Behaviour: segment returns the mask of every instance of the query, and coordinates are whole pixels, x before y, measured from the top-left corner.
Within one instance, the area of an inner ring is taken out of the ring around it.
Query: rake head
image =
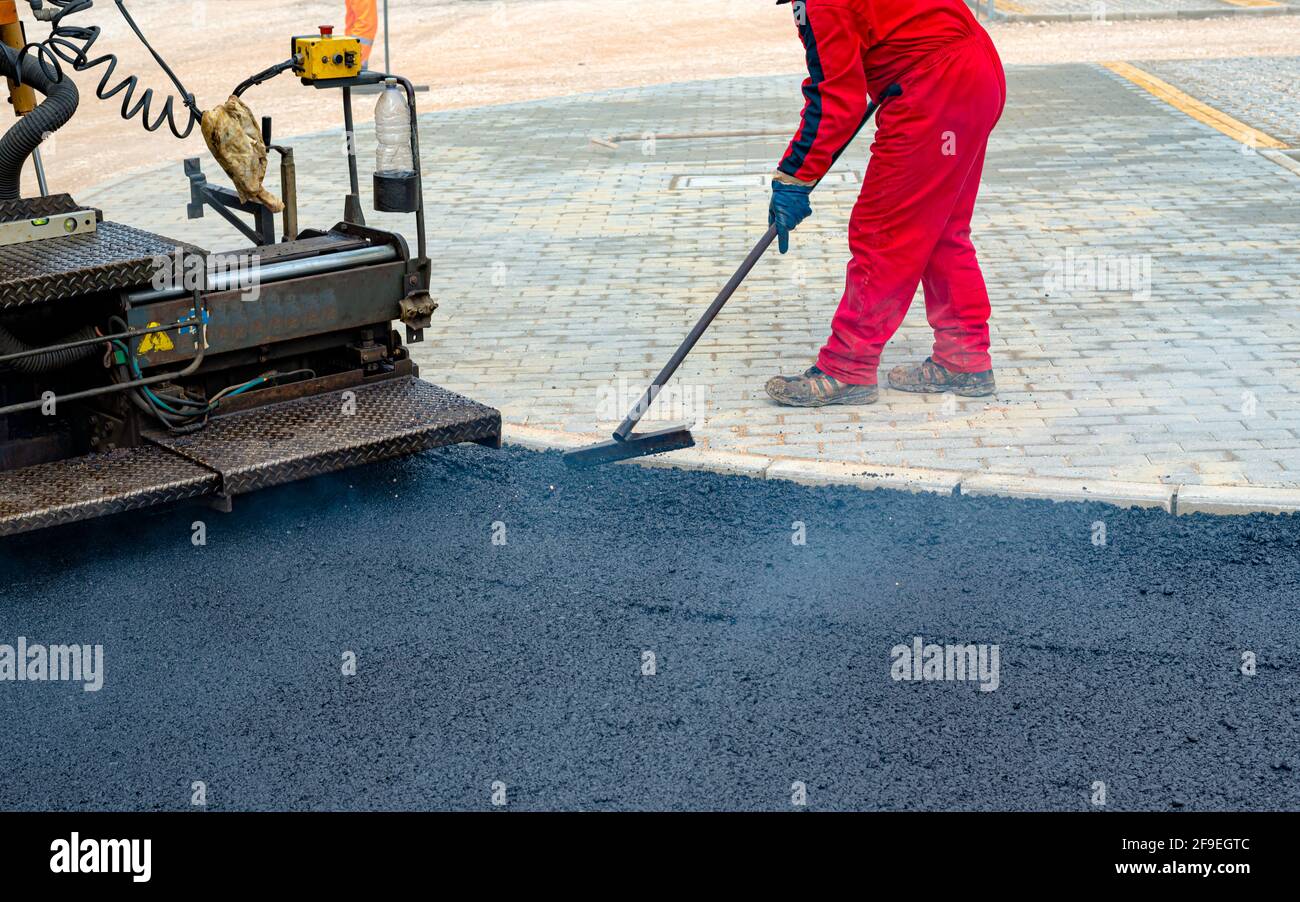
[[[566,466],[576,469],[584,469],[625,460],[693,447],[695,443],[689,428],[685,426],[676,426],[665,429],[641,434],[631,434],[625,439],[618,438],[595,445],[566,452],[563,456]]]

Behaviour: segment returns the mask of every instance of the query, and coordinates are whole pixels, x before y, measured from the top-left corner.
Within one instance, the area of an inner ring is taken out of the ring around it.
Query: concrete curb
[[[1253,513],[1265,513],[1276,514],[1300,512],[1300,488],[1285,488],[1238,486],[1187,486],[1180,489],[1177,500],[1177,513],[1181,515],[1200,514],[1234,515]]]
[[[1298,151],[1285,151],[1270,149],[1263,149],[1258,151],[1259,154],[1274,163],[1286,169],[1296,175],[1300,177],[1300,161],[1292,156]]]
[[[1203,9],[1135,12],[1123,11],[1107,12],[1101,20],[1106,22],[1146,20],[1202,19],[1222,17],[1284,15],[1300,13],[1300,7],[1290,6],[1262,7],[1238,7],[1226,6],[1222,8],[1208,7]],[[1063,13],[1056,12],[1030,13],[1001,12],[996,9],[996,0],[993,23],[1050,23],[1095,21],[1093,12]],[[986,13],[987,3],[977,4],[971,0],[966,0],[967,6],[974,10],[978,9],[982,21],[987,21]]]
[[[1300,513],[1300,487],[1214,486],[1084,480],[921,468],[903,468],[711,450],[699,447],[623,463],[648,467],[704,471],[762,479],[779,479],[807,485],[851,485],[867,490],[882,489],[950,495],[993,496],[1061,502],[1100,502],[1123,508],[1160,509],[1172,515],[1208,514],[1225,515]],[[609,439],[605,434],[565,432],[506,423],[503,428],[503,443],[538,451],[569,450]]]
[[[780,457],[767,470],[766,479],[782,479],[808,485],[854,485],[866,489],[881,488],[912,492],[956,493],[966,474],[959,472],[933,469],[874,467],[868,464],[855,464]]]
[[[1121,507],[1159,508],[1173,514],[1179,487],[1174,485],[1082,480],[1076,481],[1061,478],[1033,477],[981,473],[967,478],[961,483],[960,494],[973,496],[990,495],[1027,499],[1040,499],[1056,501],[1099,501]]]

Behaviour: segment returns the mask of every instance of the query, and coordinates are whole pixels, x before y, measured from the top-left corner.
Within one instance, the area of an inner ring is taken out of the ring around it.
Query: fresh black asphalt
[[[0,541],[0,643],[102,643],[105,687],[94,693],[66,683],[0,682],[0,809],[190,809],[194,781],[205,782],[208,809],[489,809],[498,780],[511,809],[790,809],[794,783],[806,785],[808,809],[1090,809],[1100,780],[1108,809],[1300,809],[1300,619],[1300,519],[1184,517],[1104,506],[871,492],[623,466],[570,474],[556,455],[462,447],[238,498],[232,515],[195,507],[133,514]],[[927,642],[998,644],[1001,685],[990,693],[969,682],[901,682],[890,679],[890,649],[920,636]],[[206,523],[206,546],[191,543],[194,521]],[[1259,661],[1253,677],[1239,672],[1245,651]],[[342,674],[343,653],[356,653],[357,674]],[[643,674],[643,652],[653,652],[657,673]],[[1096,522],[1105,523],[1107,544],[1093,544]],[[806,528],[806,545],[793,544],[797,520]]]

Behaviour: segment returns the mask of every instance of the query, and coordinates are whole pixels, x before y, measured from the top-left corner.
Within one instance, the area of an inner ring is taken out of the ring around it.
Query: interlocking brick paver
[[[706,449],[898,467],[1152,483],[1300,485],[1300,400],[1292,390],[1300,373],[1300,179],[1098,66],[1008,67],[1009,105],[991,144],[974,229],[993,303],[993,352],[1001,390],[994,399],[958,399],[884,391],[875,407],[802,411],[778,408],[761,391],[768,375],[803,370],[823,340],[842,287],[846,222],[867,157],[867,135],[845,154],[837,169],[855,176],[828,180],[814,197],[815,216],[797,230],[791,255],[765,257],[680,371],[673,402],[653,408],[646,425],[703,412],[695,435]],[[766,178],[797,121],[800,79],[794,75],[679,84],[424,115],[422,137],[437,315],[414,355],[426,377],[500,407],[510,423],[589,434],[611,430],[766,226]],[[186,221],[187,184],[178,165],[84,192],[79,200],[104,207],[109,217],[220,250],[240,245],[230,228],[216,218]],[[340,217],[345,176],[341,131],[296,140],[303,225],[326,227]],[[931,340],[919,294],[881,369],[927,355]],[[742,130],[771,133],[750,139],[627,140],[614,151],[590,143],[593,136]],[[372,224],[413,232],[408,217],[369,215]],[[1106,263],[1127,263],[1126,278],[1097,283]],[[1290,111],[1274,133],[1300,132],[1300,112]],[[373,130],[357,135],[363,161],[373,157]]]

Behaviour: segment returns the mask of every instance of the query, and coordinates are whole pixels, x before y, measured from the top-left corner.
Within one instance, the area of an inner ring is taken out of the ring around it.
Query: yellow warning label
[[[137,351],[137,356],[143,355],[153,352],[161,352],[173,350],[175,345],[165,331],[146,334],[140,342]],[[146,328],[156,328],[161,324],[157,322],[150,322]]]

